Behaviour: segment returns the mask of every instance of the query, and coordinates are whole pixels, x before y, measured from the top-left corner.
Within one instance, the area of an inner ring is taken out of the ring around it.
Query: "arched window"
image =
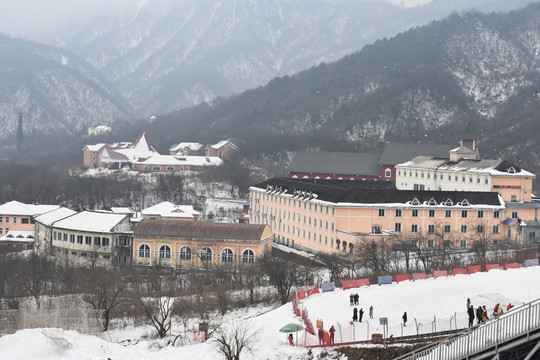
[[[221,262],[224,263],[232,263],[234,258],[234,254],[232,250],[230,248],[226,248],[222,250],[221,255]]]
[[[143,244],[139,246],[138,253],[138,257],[141,258],[150,258],[150,248],[147,244]]]
[[[212,261],[213,255],[212,251],[210,247],[202,247],[200,251],[200,257],[201,261]]]
[[[190,247],[188,246],[184,246],[180,249],[180,253],[179,256],[180,260],[191,261],[192,259],[192,251]]]
[[[220,149],[218,153],[219,158],[223,159],[223,157],[224,153],[222,149]]]
[[[161,171],[161,167],[157,165],[156,165],[152,167],[153,171]]]
[[[347,243],[348,242],[344,241],[343,240],[342,245],[343,252],[346,252],[347,250]]]
[[[174,166],[167,166],[166,170],[167,168],[167,171],[174,171]]]
[[[171,257],[171,248],[167,245],[162,245],[159,250],[159,258],[160,260],[165,259],[170,259]]]
[[[242,263],[254,263],[255,259],[255,255],[253,251],[251,249],[247,249],[243,251],[242,256]]]
[[[385,177],[391,177],[391,169],[387,168],[386,170],[385,168]]]

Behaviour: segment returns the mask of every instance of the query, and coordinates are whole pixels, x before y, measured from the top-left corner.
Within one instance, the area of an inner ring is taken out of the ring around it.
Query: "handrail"
[[[461,335],[440,341],[435,345],[429,347],[425,347],[399,357],[394,360],[449,360],[465,358],[477,353],[494,347],[497,348],[502,344],[525,335],[529,340],[531,331],[540,330],[540,298],[529,303],[515,308],[497,318],[491,320],[484,324],[468,330]]]

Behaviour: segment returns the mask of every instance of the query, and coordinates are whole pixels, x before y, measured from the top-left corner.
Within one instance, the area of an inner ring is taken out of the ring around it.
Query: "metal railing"
[[[457,336],[441,341],[435,345],[430,346],[396,358],[396,360],[442,360],[465,359],[477,353],[498,347],[512,340],[526,336],[526,339],[530,339],[531,333],[540,330],[540,298],[534,301],[516,308],[486,323],[474,328],[467,330],[467,332]]]

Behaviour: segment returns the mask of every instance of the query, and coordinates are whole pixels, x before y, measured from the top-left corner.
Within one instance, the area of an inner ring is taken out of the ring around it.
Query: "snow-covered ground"
[[[464,314],[468,297],[474,306],[485,305],[490,310],[498,301],[505,306],[509,302],[518,305],[540,298],[540,267],[501,270],[444,278],[422,280],[382,286],[375,286],[345,290],[337,289],[333,292],[316,294],[302,301],[301,305],[306,307],[313,322],[317,319],[323,320],[326,331],[333,324],[348,324],[353,313],[348,301],[350,293],[359,293],[360,305],[365,311],[364,319],[369,321],[368,308],[373,304],[375,320],[371,320],[370,332],[383,332],[377,328],[378,317],[387,317],[392,335],[400,336],[392,330],[400,331],[401,316],[406,310],[409,318],[406,334],[414,332],[414,319],[451,318],[455,313]],[[145,336],[151,332],[149,327],[130,327],[120,331],[114,331],[99,337],[80,334],[76,332],[53,329],[39,329],[25,330],[0,338],[0,353],[2,359],[59,359],[63,360],[100,359],[157,359],[161,360],[176,359],[222,359],[221,355],[212,347],[211,342],[182,346],[167,346],[165,342]],[[263,307],[257,307],[230,312],[222,319],[215,319],[230,327],[241,322],[257,336],[257,344],[252,355],[246,354],[245,359],[302,359],[308,350],[301,347],[294,347],[286,345],[286,334],[277,331],[288,323],[302,323],[293,314],[292,307],[289,303],[271,311]],[[117,342],[123,339],[132,339],[130,346],[124,341],[122,345]],[[360,329],[357,336],[368,337]],[[302,331],[298,339],[303,341]]]

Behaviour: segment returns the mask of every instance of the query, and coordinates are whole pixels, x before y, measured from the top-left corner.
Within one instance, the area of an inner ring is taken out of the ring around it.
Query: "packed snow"
[[[322,319],[325,330],[338,323],[349,324],[352,316],[352,308],[349,304],[349,294],[359,293],[359,306],[365,311],[363,324],[355,323],[358,329],[370,322],[370,332],[383,332],[377,326],[379,317],[388,317],[389,333],[399,337],[402,313],[408,311],[408,324],[405,335],[415,333],[415,319],[451,318],[454,314],[465,316],[467,299],[475,306],[484,305],[490,310],[499,301],[505,308],[509,301],[518,306],[540,297],[538,282],[540,266],[526,268],[503,270],[493,270],[469,275],[395,283],[391,285],[373,286],[315,294],[302,301],[300,305],[308,309],[311,320]],[[182,346],[167,345],[166,340],[156,339],[150,326],[129,326],[124,329],[107,332],[98,337],[57,329],[27,329],[0,338],[0,352],[5,359],[58,359],[62,360],[81,359],[161,359],[221,359],[222,355],[217,352],[210,341]],[[243,354],[245,359],[302,359],[308,350],[304,347],[287,345],[285,333],[280,333],[279,329],[289,323],[302,323],[293,313],[292,307],[289,303],[273,310],[260,306],[228,312],[223,318],[217,317],[212,321],[222,323],[226,329],[240,324],[256,334],[257,344],[252,354]],[[369,320],[368,308],[374,306],[374,320]],[[366,338],[370,335],[358,330],[357,336]],[[298,332],[298,342],[303,342],[304,332]],[[315,354],[323,350],[314,348]]]

